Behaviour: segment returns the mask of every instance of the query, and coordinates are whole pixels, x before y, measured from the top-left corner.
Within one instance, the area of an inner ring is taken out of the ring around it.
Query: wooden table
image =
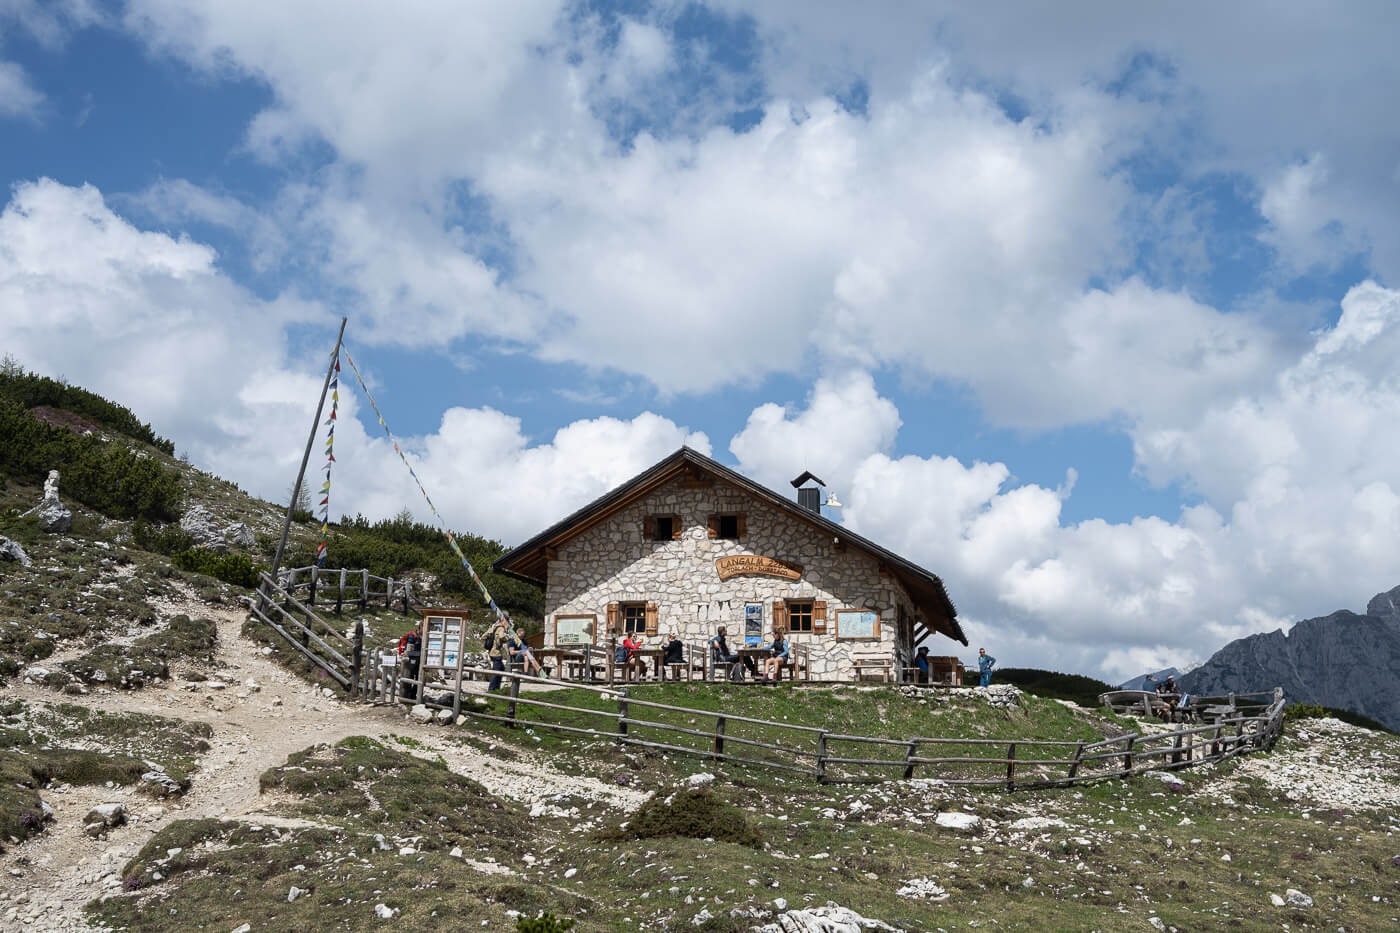
[[[543,666],[550,658],[555,659],[559,677],[563,678],[563,669],[565,664],[586,664],[584,652],[574,649],[556,647],[539,649],[532,651]],[[586,676],[588,672],[580,672]]]
[[[665,653],[664,648],[639,648],[632,651],[632,657],[641,658],[645,661],[648,657],[652,660],[653,676],[659,683],[661,677],[661,665]],[[630,676],[628,667],[624,667],[624,676]]]

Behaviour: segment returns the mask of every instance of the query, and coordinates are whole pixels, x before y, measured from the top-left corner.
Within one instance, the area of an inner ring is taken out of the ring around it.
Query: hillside
[[[57,451],[80,437],[94,475],[62,502],[73,513],[68,531],[47,531],[23,512],[39,501],[48,464],[29,453],[0,465],[0,534],[22,546],[29,564],[0,560],[0,847],[0,928],[58,931],[509,929],[543,911],[575,920],[574,931],[918,931],[996,926],[1012,929],[1377,929],[1400,917],[1400,739],[1326,719],[1293,720],[1273,751],[1185,771],[1050,790],[972,789],[930,780],[827,786],[793,773],[621,745],[583,731],[597,694],[544,684],[530,695],[577,709],[526,708],[518,728],[477,718],[427,725],[396,707],[358,703],[306,671],[286,644],[246,619],[238,573],[266,561],[281,509],[178,461],[136,419],[68,393],[24,436]],[[916,735],[991,740],[1084,740],[1163,728],[1075,704],[1104,686],[1070,675],[1020,671],[1027,689],[1050,695],[839,685],[746,689],[694,684],[633,686],[634,699],[892,739]],[[438,574],[430,528],[348,520],[332,543],[333,559],[369,562],[465,603]],[[142,504],[117,471],[136,460],[176,478],[168,496]],[[154,514],[167,506],[183,517],[200,507],[229,541],[219,551]],[[343,623],[366,622],[374,643],[393,638],[405,623],[394,611],[345,609]],[[504,596],[522,616],[539,594],[526,588]],[[297,553],[309,553],[314,528],[294,525]],[[502,713],[505,699],[478,697],[473,709]],[[694,714],[654,711],[683,727]]]
[[[1260,683],[1281,685],[1292,700],[1354,711],[1370,717],[1395,730],[1400,730],[1400,641],[1400,586],[1371,599],[1363,616],[1343,609],[1326,616],[1298,622],[1286,635],[1281,631],[1244,637],[1225,646],[1202,665],[1180,679],[1183,690],[1198,694],[1217,694],[1254,689]]]

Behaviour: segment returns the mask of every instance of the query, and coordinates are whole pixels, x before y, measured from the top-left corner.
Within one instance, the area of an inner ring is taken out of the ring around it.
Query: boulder
[[[418,704],[413,707],[408,714],[408,716],[422,723],[428,723],[432,721],[434,717],[433,711],[424,705]]]
[[[903,933],[899,929],[881,921],[864,917],[852,910],[833,904],[824,907],[796,909],[779,914],[777,923],[771,923],[752,928],[760,933],[868,933],[873,930],[882,933]]]
[[[91,809],[84,819],[84,823],[101,822],[110,828],[126,823],[126,811],[123,803],[106,803],[98,805]]]
[[[687,776],[686,783],[692,787],[703,787],[714,783],[715,779],[715,775],[708,772],[701,772]]]
[[[237,522],[226,527],[223,532],[226,542],[231,545],[250,549],[255,543],[254,533],[247,525],[241,522]]]
[[[25,516],[36,515],[41,529],[53,533],[65,533],[71,529],[72,514],[61,502],[58,495],[59,474],[58,470],[51,470],[45,480],[43,497],[38,506],[24,513]]]
[[[1308,895],[1296,889],[1287,889],[1285,893],[1286,903],[1290,906],[1297,908],[1308,908],[1314,905],[1313,899]]]
[[[212,514],[202,506],[197,505],[185,512],[180,521],[180,527],[190,534],[197,546],[220,552],[227,552],[225,534],[217,525]]]
[[[142,774],[141,781],[147,787],[162,796],[175,796],[182,792],[180,784],[163,771],[151,770]]]
[[[449,709],[444,709],[437,711],[436,718],[439,723],[446,724],[452,723],[454,718],[452,711]]]
[[[982,822],[978,816],[966,813],[953,811],[954,812],[942,812],[936,815],[935,823],[941,827],[962,831],[969,831],[976,828]]]
[[[19,562],[21,567],[30,567],[33,563],[20,544],[0,535],[0,560]]]

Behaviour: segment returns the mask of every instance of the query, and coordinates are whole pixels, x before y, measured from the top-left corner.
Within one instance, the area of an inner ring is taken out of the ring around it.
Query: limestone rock
[[[33,563],[20,544],[0,535],[0,560],[19,562],[21,567],[30,567]]]
[[[65,533],[71,529],[72,514],[61,502],[58,494],[59,472],[51,469],[45,481],[43,497],[40,504],[23,515],[37,515],[40,528],[44,531],[52,533]]]
[[[224,529],[223,534],[227,543],[234,546],[245,548],[253,547],[255,543],[255,537],[253,531],[244,523],[238,522],[229,525]]]
[[[962,831],[969,831],[976,828],[982,822],[978,816],[966,813],[953,811],[954,812],[940,812],[935,819],[935,823],[942,827]]]
[[[833,904],[822,907],[792,910],[779,914],[777,923],[769,923],[752,929],[764,933],[868,933],[873,930],[882,933],[903,933],[900,929],[878,920],[864,917],[852,910]]]
[[[691,775],[686,779],[686,783],[692,787],[703,787],[712,784],[715,780],[715,775],[708,772],[700,772]]]
[[[217,525],[212,514],[202,506],[196,505],[187,511],[182,517],[179,524],[182,529],[190,534],[197,546],[220,552],[228,551],[225,534]]]
[[[391,908],[385,904],[380,903],[375,905],[375,913],[378,918],[385,920],[392,919],[399,911],[395,908]]]
[[[141,782],[163,796],[174,796],[182,792],[180,784],[163,771],[153,769],[142,774]]]
[[[120,803],[106,803],[93,807],[84,818],[83,823],[88,824],[99,822],[108,827],[114,827],[126,823],[126,811],[124,805]]]
[[[423,723],[428,723],[432,721],[434,717],[433,711],[424,705],[418,704],[411,709],[408,715],[412,718]]]
[[[446,724],[452,723],[454,718],[451,709],[443,709],[436,712],[436,718],[439,723]]]
[[[1312,898],[1308,895],[1296,889],[1288,889],[1285,893],[1285,897],[1287,905],[1299,908],[1305,908],[1312,907],[1314,903]]]

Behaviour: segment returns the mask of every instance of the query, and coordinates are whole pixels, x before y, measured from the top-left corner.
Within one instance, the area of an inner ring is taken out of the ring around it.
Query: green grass
[[[128,688],[140,687],[156,678],[169,678],[171,662],[213,663],[218,629],[210,619],[191,619],[185,614],[172,619],[164,629],[136,639],[130,645],[108,644],[98,646],[75,659],[61,664],[61,669],[83,683]]]

